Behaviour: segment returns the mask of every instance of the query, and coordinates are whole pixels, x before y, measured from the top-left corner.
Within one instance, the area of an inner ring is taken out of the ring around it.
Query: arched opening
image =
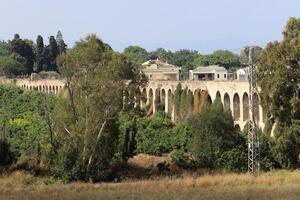
[[[147,100],[147,92],[145,87],[142,91],[141,98],[141,106],[144,107],[146,106]]]
[[[210,95],[209,94],[207,90],[204,90],[200,92],[200,105],[199,112],[200,112],[206,109],[212,104],[212,100]]]
[[[224,98],[224,109],[228,111],[229,109],[230,111],[230,98],[228,94],[229,93],[225,93]]]
[[[59,90],[57,85],[56,88],[56,94],[58,94],[58,90]]]
[[[235,121],[238,121],[240,118],[240,99],[238,94],[236,92],[233,98],[233,116]]]
[[[194,104],[194,108],[193,113],[196,114],[200,112],[201,102],[201,91],[200,89],[196,89],[194,92],[194,101],[193,99]]]
[[[166,97],[166,93],[164,89],[162,89],[161,92],[161,100],[160,98],[161,105],[163,110],[165,110],[165,103]]]
[[[219,91],[217,91],[216,94],[216,100],[218,97],[221,101],[221,95]]]
[[[156,109],[154,110],[163,110],[161,102],[161,95],[160,88],[157,88],[155,91],[155,107]]]
[[[244,93],[243,96],[243,121],[245,121],[249,120],[249,98],[247,93]]]
[[[42,87],[43,86],[39,85],[39,91],[42,91]]]
[[[258,123],[260,119],[259,118],[259,98],[257,93],[254,93],[253,98],[253,112],[254,118],[256,123]]]
[[[209,107],[212,103],[212,99],[210,95],[208,93],[208,100],[207,98],[208,104]]]
[[[171,114],[172,114],[173,108],[173,95],[171,89],[169,89],[168,92],[168,113]]]
[[[149,114],[153,113],[153,92],[152,88],[150,88],[148,94],[148,101],[149,109],[147,113],[147,115],[151,115]]]

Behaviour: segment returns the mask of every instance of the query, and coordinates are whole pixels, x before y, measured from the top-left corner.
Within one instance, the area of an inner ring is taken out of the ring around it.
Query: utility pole
[[[259,106],[255,104],[254,103],[253,97],[256,91],[256,80],[254,75],[255,71],[255,65],[253,61],[253,47],[246,47],[248,48],[244,50],[248,53],[248,59],[249,71],[248,75],[249,89],[249,117],[248,138],[248,172],[254,175],[258,173],[260,169],[260,165],[259,161],[260,157],[260,149],[259,138],[257,130],[257,126],[254,111],[256,108],[253,106]]]

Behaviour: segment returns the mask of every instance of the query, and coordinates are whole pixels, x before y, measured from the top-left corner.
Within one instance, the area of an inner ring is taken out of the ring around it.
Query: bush
[[[201,112],[193,117],[188,121],[188,125],[190,126],[194,136],[193,153],[196,161],[200,167],[209,168],[217,168],[218,166],[217,160],[221,157],[223,153],[232,149],[238,144],[240,137],[235,130],[233,120],[230,111],[224,111],[223,106],[220,99],[216,99],[212,105],[206,110],[201,111]]]
[[[138,128],[136,137],[137,143],[137,153],[143,153],[160,156],[165,153],[168,153],[172,151],[172,144],[171,140],[172,136],[172,129],[174,125],[167,114],[163,112],[158,112],[150,118],[141,118],[137,120]]]
[[[299,140],[300,136],[300,123],[296,120],[290,127],[286,127],[284,128],[279,126],[277,130],[277,137],[274,139],[272,147],[272,152],[274,156],[276,161],[279,163],[282,168],[289,168],[287,169],[295,168],[297,167],[299,162],[300,146]]]

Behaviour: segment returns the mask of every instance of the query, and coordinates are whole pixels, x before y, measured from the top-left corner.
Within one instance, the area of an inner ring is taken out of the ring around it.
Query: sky
[[[62,33],[65,41],[71,48],[75,42],[91,33],[96,33],[102,40],[111,45],[114,50],[123,51],[128,45],[138,45],[150,51],[161,47],[173,51],[181,49],[192,49],[204,54],[220,49],[225,49],[235,52],[247,45],[258,45],[263,47],[270,41],[281,40],[283,28],[290,17],[300,17],[300,0],[176,0],[0,0],[0,16],[1,22],[0,39],[5,40],[11,39],[17,32],[21,37],[36,40],[37,35],[43,35],[46,44],[50,35],[55,35],[59,29]]]

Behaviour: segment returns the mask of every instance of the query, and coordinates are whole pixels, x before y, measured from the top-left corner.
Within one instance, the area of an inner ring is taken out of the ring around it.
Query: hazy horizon
[[[12,0],[1,3],[1,8],[0,16],[3,20],[0,35],[1,40],[11,39],[17,32],[21,37],[36,40],[37,35],[43,35],[45,44],[51,34],[55,36],[58,30],[62,32],[65,41],[70,48],[75,42],[91,33],[95,33],[105,42],[111,45],[114,50],[121,51],[129,45],[138,45],[150,51],[160,47],[170,50],[189,49],[196,50],[202,53],[209,53],[219,49],[226,49],[237,53],[241,47],[248,45],[256,45],[264,47],[269,41],[281,40],[283,28],[290,17],[299,17],[300,1],[294,0],[281,1],[277,0],[253,0],[249,2],[234,0],[228,0],[220,1],[216,0],[206,1],[188,0],[184,1],[176,0],[150,0],[146,1],[140,0],[116,0],[104,1],[88,0],[84,1],[76,0],[67,0],[63,1],[55,0],[50,1],[22,0]]]

